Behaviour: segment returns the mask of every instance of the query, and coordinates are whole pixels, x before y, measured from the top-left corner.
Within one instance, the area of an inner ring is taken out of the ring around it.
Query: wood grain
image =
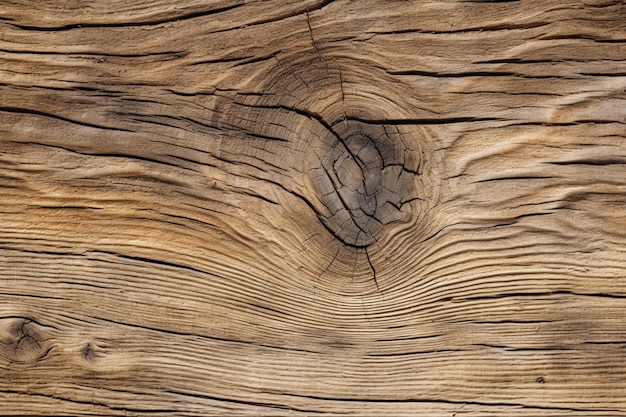
[[[413,1],[280,1],[116,0],[39,2],[16,0],[0,4],[0,415],[152,415],[567,416],[626,416],[626,5],[621,0]]]

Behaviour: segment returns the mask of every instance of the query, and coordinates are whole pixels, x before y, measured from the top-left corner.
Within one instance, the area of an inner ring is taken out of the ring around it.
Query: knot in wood
[[[305,181],[296,180],[282,185],[282,189],[298,197],[314,211],[324,228],[339,242],[347,247],[362,249],[386,239],[400,230],[390,226],[400,221],[408,228],[420,223],[426,208],[423,202],[431,199],[433,189],[431,167],[432,143],[421,127],[410,121],[411,97],[404,97],[406,89],[394,79],[371,63],[340,56],[328,60],[315,51],[302,51],[280,57],[268,72],[259,73],[254,93],[237,95],[232,101],[226,99],[217,112],[220,129],[236,131],[232,136],[239,137],[244,131],[252,147],[255,161],[265,158],[272,161],[270,167],[278,167],[304,176]],[[239,143],[232,147],[234,153],[248,152]],[[381,233],[385,230],[393,232],[382,239]],[[230,145],[224,142],[223,149]]]
[[[0,357],[8,358],[11,362],[24,364],[36,362],[46,356],[51,349],[48,345],[46,331],[45,327],[31,319],[24,317],[12,317],[8,318],[0,318]]]
[[[402,208],[405,196],[413,194],[414,177],[418,171],[406,168],[398,158],[405,151],[399,149],[382,126],[351,120],[339,121],[334,127],[329,126],[323,141],[322,151],[319,155],[319,166],[311,170],[311,179],[322,203],[326,210],[318,216],[328,230],[339,240],[346,245],[361,248],[369,246],[376,241],[377,234],[388,224],[403,217]]]

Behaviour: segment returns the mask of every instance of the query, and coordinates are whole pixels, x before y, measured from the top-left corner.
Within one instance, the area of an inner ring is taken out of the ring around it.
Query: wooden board
[[[316,1],[14,0],[0,2],[0,415],[217,415],[500,416],[626,416],[626,5],[621,0],[417,1]]]

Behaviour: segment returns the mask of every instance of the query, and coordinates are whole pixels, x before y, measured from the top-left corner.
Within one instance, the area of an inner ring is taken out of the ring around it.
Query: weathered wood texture
[[[126,415],[625,416],[626,408],[626,5],[620,0],[400,1],[0,0],[0,414]]]

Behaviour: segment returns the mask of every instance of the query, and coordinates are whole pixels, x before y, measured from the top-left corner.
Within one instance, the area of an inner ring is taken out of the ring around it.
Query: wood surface
[[[626,416],[626,4],[621,0],[415,1],[0,0],[0,415],[213,416]]]

